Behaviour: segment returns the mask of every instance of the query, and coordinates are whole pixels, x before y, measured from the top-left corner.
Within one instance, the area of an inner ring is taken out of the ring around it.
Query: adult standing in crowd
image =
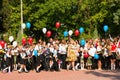
[[[115,66],[116,56],[116,52],[117,48],[116,43],[115,41],[111,42],[111,45],[110,43],[111,47],[110,54],[111,52],[110,56],[111,66],[111,70],[115,70]]]
[[[91,43],[90,48],[88,52],[89,54],[92,58],[91,57],[92,65],[92,69],[96,69],[96,59],[95,61],[94,56],[96,52],[96,48],[95,48],[93,43],[92,45]]]
[[[98,70],[101,70],[102,69],[102,65],[103,53],[102,45],[101,44],[99,40],[97,43],[97,48],[96,48],[98,56],[99,54],[98,65]]]
[[[66,69],[66,63],[67,51],[67,45],[65,40],[62,40],[60,44],[59,45],[59,51],[58,49],[59,52],[58,57],[60,61],[59,64],[59,68]]]
[[[72,70],[75,71],[75,61],[77,60],[76,51],[77,50],[75,41],[72,39],[70,39],[70,43],[68,45],[67,57],[66,61],[68,61],[67,70],[71,69],[69,68],[72,67]]]

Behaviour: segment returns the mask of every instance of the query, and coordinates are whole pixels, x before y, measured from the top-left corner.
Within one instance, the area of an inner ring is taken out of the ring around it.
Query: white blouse
[[[59,53],[62,54],[66,54],[67,50],[67,45],[65,45],[61,44],[60,46],[59,44]]]

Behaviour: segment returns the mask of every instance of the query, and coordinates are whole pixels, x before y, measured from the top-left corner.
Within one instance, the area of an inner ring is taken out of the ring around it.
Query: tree
[[[81,26],[84,27],[85,31],[83,34],[78,37],[72,36],[74,38],[79,39],[83,37],[86,38],[93,38],[94,34],[94,32],[92,32],[97,30],[99,34],[97,34],[102,36],[100,37],[104,37],[104,34],[103,27],[105,24],[109,26],[109,31],[106,33],[115,35],[116,36],[119,34],[120,30],[119,26],[120,18],[119,20],[120,12],[120,1],[118,0],[23,0],[23,21],[25,24],[28,20],[31,24],[31,28],[29,29],[24,29],[24,34],[27,36],[33,36],[38,40],[40,37],[43,38],[42,28],[46,27],[48,31],[49,30],[51,30],[53,32],[52,37],[54,38],[57,32],[57,38],[63,38],[63,32],[66,30],[72,30],[79,29]],[[15,39],[17,37],[17,33],[19,32],[21,27],[20,22],[20,0],[2,0],[2,7],[3,23],[3,27],[5,30],[6,31],[8,30],[7,34],[8,32],[9,36],[10,34],[14,35]],[[58,29],[56,29],[55,24],[55,23],[59,21],[61,24],[62,22],[62,26]],[[113,32],[117,31],[116,32],[116,33]]]

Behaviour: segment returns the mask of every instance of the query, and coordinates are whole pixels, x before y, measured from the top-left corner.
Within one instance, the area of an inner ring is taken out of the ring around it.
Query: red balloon
[[[74,33],[75,36],[78,36],[80,34],[79,30],[75,30]]]
[[[33,42],[33,38],[30,37],[28,40],[28,44],[32,44]]]
[[[84,58],[88,58],[89,56],[89,54],[88,53],[84,53]]]
[[[46,32],[47,37],[50,37],[52,33],[50,32],[52,31],[47,31],[47,34]]]
[[[60,22],[56,22],[56,28],[59,28],[61,26]]]
[[[22,40],[22,45],[25,45],[26,43],[26,39],[24,37]]]
[[[0,44],[3,49],[5,45],[5,42],[4,41],[0,41]]]

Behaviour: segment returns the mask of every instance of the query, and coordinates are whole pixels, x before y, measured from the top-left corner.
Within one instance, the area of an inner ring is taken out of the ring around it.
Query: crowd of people
[[[63,69],[67,70],[71,70],[75,71],[81,69],[86,69],[95,70],[93,69],[102,70],[115,70],[120,69],[120,38],[118,37],[117,37],[113,39],[102,39],[98,38],[93,40],[94,39],[89,39],[85,41],[87,42],[83,45],[80,44],[79,40],[74,40],[71,38],[68,40],[62,40],[54,39],[50,38],[49,42],[42,41],[41,39],[36,43],[21,45],[14,47],[8,43],[4,48],[0,47],[0,53],[4,53],[3,57],[2,55],[1,58],[0,66],[1,68],[1,72],[11,72],[15,70],[17,70],[19,73],[24,72],[28,73],[29,71],[33,70],[37,72],[40,72],[41,70],[50,71],[60,71]],[[96,54],[99,56],[98,59],[97,59],[93,56]]]

